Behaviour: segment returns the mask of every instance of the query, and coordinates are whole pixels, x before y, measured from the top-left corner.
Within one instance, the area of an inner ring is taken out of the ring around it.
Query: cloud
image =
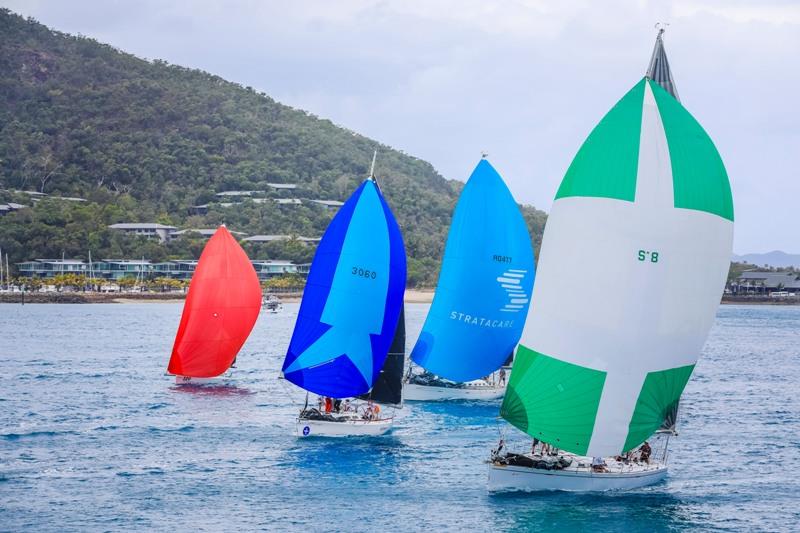
[[[493,2],[473,0],[408,1],[354,0],[288,2],[241,0],[223,2],[146,0],[133,2],[6,1],[7,6],[63,31],[86,34],[141,56],[200,68],[264,91],[280,101],[311,112],[432,162],[448,178],[464,180],[485,149],[519,200],[547,210],[566,167],[593,126],[645,72],[655,36],[654,22],[670,22],[665,42],[682,100],[714,139],[726,163],[734,188],[737,215],[736,250],[743,252],[782,249],[798,252],[796,199],[800,197],[800,143],[798,106],[790,92],[800,81],[795,57],[800,49],[800,9],[792,2],[743,0],[563,2],[528,0]]]

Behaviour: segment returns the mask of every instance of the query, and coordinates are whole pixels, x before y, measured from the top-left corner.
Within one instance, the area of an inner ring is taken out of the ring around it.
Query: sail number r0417
[[[648,261],[652,263],[657,263],[659,260],[659,251],[654,251],[638,250],[638,260],[643,262]]]
[[[377,275],[377,272],[362,268],[356,267],[352,267],[351,274],[360,277],[370,279],[376,279]]]

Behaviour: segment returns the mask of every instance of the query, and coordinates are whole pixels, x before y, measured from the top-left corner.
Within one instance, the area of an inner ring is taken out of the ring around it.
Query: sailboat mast
[[[2,248],[0,248],[0,286],[4,285],[3,284],[3,276],[2,259],[3,255],[2,254]]]
[[[374,173],[375,168],[377,153],[377,149],[375,149],[374,152],[369,174],[369,178],[375,181],[375,171]]]
[[[665,51],[663,40],[663,35],[666,29],[666,24],[662,23],[657,23],[656,27],[658,31],[653,51],[645,76],[658,84],[677,100],[680,100]]]

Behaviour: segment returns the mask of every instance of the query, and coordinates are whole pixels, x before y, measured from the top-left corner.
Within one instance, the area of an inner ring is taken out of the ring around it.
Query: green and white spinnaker
[[[536,438],[573,453],[592,456],[611,456],[630,450],[651,437],[680,398],[711,327],[728,272],[733,236],[733,206],[729,182],[722,160],[709,136],[676,98],[670,74],[671,94],[648,76],[635,85],[598,124],[577,153],[558,190],[544,233],[532,303],[501,412],[507,421]]]

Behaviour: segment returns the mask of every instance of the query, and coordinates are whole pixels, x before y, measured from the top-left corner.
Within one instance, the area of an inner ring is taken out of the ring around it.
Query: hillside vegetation
[[[225,221],[230,228],[250,234],[283,234],[317,237],[323,232],[333,212],[307,202],[297,206],[281,206],[272,201],[244,203],[228,207],[212,203],[206,216],[190,216],[188,207],[215,201],[216,192],[232,190],[266,190],[264,196],[344,200],[367,174],[374,148],[379,150],[377,173],[383,190],[402,227],[409,257],[409,285],[434,285],[453,207],[463,183],[442,178],[429,163],[392,149],[325,120],[278,103],[266,95],[209,74],[157,61],[146,61],[88,38],[64,34],[0,9],[0,189],[0,203],[10,201],[32,206],[0,217],[0,247],[10,253],[12,263],[39,257],[85,257],[90,249],[94,257],[145,257],[155,261],[199,256],[202,240],[183,238],[166,245],[118,233],[106,227],[115,222],[158,222],[182,227],[209,228]],[[249,247],[250,256],[308,262],[314,248],[294,240]],[[522,208],[538,251],[546,214],[531,207]],[[295,183],[299,188],[290,192],[271,190],[266,183]],[[44,192],[52,196],[35,203],[19,190]],[[58,196],[84,197],[88,202],[59,201]]]

